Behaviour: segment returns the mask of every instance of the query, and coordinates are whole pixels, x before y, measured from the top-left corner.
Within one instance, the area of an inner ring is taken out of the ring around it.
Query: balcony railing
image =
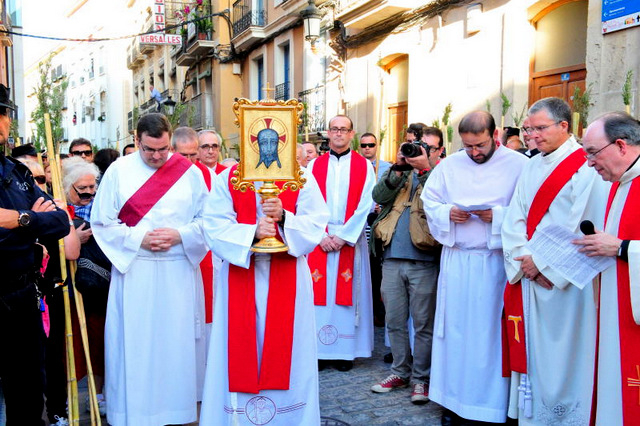
[[[323,85],[314,88],[299,92],[298,96],[301,102],[305,105],[305,109],[302,122],[299,128],[299,132],[303,135],[305,131],[312,133],[325,130],[326,113],[325,110],[325,86]]]
[[[211,113],[207,114],[205,102],[211,97],[211,93],[200,93],[186,102],[186,108],[184,108],[180,116],[179,122],[181,126],[187,126],[199,130],[205,128],[209,128],[213,127]]]
[[[275,100],[287,100],[289,99],[290,89],[290,83],[289,81],[276,85],[275,90]]]
[[[267,13],[266,9],[252,9],[251,0],[240,0],[235,2],[233,8],[233,36],[236,37],[252,26],[264,27],[267,23]]]

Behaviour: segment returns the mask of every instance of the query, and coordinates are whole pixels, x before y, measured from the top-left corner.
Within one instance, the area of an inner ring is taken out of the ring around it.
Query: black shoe
[[[386,354],[385,354],[383,358],[384,362],[389,364],[393,362],[393,356],[391,352]]]
[[[345,372],[350,371],[353,367],[353,361],[343,360],[337,360],[335,361],[334,362],[334,366],[338,371]]]
[[[441,419],[441,425],[444,426],[453,426],[457,423],[453,421],[457,416],[451,410],[445,409],[444,409]]]
[[[330,361],[326,360],[318,360],[318,371],[322,371],[327,368],[330,364]]]

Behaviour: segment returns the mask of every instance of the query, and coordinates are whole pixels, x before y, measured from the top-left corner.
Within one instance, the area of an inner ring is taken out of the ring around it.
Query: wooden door
[[[382,153],[382,159],[388,161],[395,162],[397,152],[399,145],[404,139],[404,133],[408,123],[408,103],[405,101],[394,104],[388,106],[388,129]]]
[[[529,98],[529,106],[538,100],[547,97],[557,97],[563,99],[573,107],[572,97],[576,86],[580,87],[582,93],[586,87],[586,69],[583,63],[581,65],[546,71],[542,72],[532,73]]]

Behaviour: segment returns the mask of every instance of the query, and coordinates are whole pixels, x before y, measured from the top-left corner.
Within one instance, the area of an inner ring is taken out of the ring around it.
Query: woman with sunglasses
[[[68,208],[81,244],[75,279],[76,287],[83,297],[92,365],[98,398],[99,408],[102,415],[106,414],[106,406],[102,394],[104,378],[104,328],[106,316],[106,307],[109,284],[108,278],[111,265],[99,248],[92,234],[89,222],[92,207],[97,188],[97,182],[100,172],[96,165],[85,161],[80,157],[72,157],[62,161],[62,184],[67,200]],[[51,314],[51,329],[47,345],[46,363],[47,373],[47,410],[49,417],[56,416],[65,417],[66,395],[66,379],[64,373],[64,318],[61,292],[53,292],[49,306]],[[79,337],[74,339],[76,374],[79,380],[86,372],[86,366]],[[77,315],[72,315],[74,335],[80,336],[77,326]],[[71,312],[75,312],[75,308],[71,307]]]

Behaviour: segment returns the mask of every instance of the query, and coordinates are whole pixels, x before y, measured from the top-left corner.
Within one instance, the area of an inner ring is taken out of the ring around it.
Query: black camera
[[[428,154],[429,150],[429,146],[423,142],[419,141],[410,142],[404,143],[400,146],[400,150],[403,156],[407,158],[413,158],[422,155],[422,151],[419,147],[423,147]]]

